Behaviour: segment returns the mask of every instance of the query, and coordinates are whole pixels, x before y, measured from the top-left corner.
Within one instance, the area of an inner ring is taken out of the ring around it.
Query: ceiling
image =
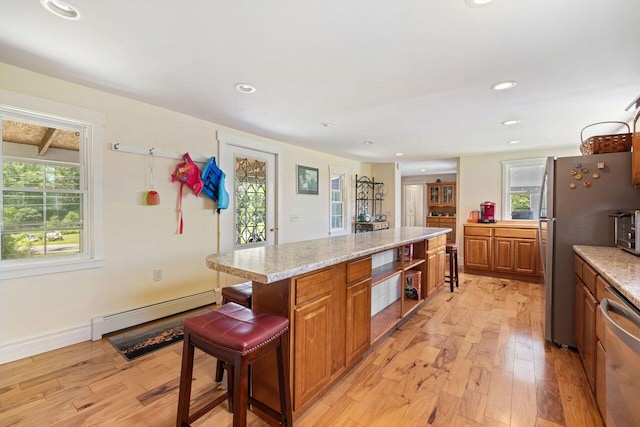
[[[640,93],[640,44],[637,39],[640,11],[640,0],[497,0],[483,7],[468,7],[464,0],[342,0],[310,1],[192,0],[186,3],[166,0],[68,0],[81,14],[80,20],[61,19],[43,8],[38,0],[3,0],[0,4],[0,61],[83,85],[126,96],[243,131],[365,162],[400,162],[402,176],[435,173],[435,160],[440,162],[439,174],[455,170],[455,158],[464,155],[578,146],[580,130],[588,124],[604,120],[630,121],[633,112],[624,110]],[[517,80],[516,88],[500,92],[490,89],[494,82]],[[234,86],[242,81],[258,88],[252,95],[238,92]],[[602,126],[595,133],[616,133],[617,127]],[[519,119],[519,124],[504,126],[501,121]]]

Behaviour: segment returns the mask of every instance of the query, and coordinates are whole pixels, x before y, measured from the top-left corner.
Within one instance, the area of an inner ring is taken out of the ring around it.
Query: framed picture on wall
[[[297,194],[303,194],[318,195],[318,183],[319,173],[317,168],[307,167],[308,166],[297,165]]]

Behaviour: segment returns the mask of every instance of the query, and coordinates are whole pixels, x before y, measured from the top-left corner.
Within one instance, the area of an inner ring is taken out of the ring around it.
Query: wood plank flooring
[[[374,347],[365,358],[326,395],[296,421],[296,426],[497,426],[582,427],[603,425],[576,353],[546,344],[542,337],[542,289],[540,284],[461,274],[460,287],[452,294],[445,288],[410,318],[404,325]],[[182,344],[176,344],[128,363],[105,339],[97,342],[86,342],[6,364],[0,366],[0,426],[173,426],[175,422]],[[221,390],[214,390],[215,359],[197,351],[194,373],[193,394],[195,408]],[[232,416],[223,404],[196,422],[194,426],[231,426]],[[263,421],[250,413],[249,426],[267,426]]]

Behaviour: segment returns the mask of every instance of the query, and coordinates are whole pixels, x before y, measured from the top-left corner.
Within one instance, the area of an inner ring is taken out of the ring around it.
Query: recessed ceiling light
[[[68,3],[60,0],[40,0],[41,5],[46,9],[57,16],[67,19],[72,20],[76,20],[80,18],[80,13],[75,7]]]
[[[247,83],[239,83],[235,85],[235,87],[239,92],[243,93],[248,94],[256,92],[256,88],[252,85]]]
[[[401,156],[404,154],[400,152],[399,152],[394,154],[397,156]]]
[[[498,91],[510,89],[516,86],[518,82],[510,80],[512,81],[505,81],[497,83],[491,86],[492,89]]]
[[[521,142],[520,140],[512,140],[507,142],[509,143],[507,144],[517,144]]]
[[[426,172],[426,169],[420,169],[420,172]]]
[[[372,145],[375,144],[371,141],[364,141],[363,144],[366,145]]]
[[[486,5],[492,2],[494,0],[465,0],[465,3],[470,7],[481,7]]]
[[[321,123],[320,123],[322,127],[329,127],[333,126],[333,124],[329,122],[323,122]]]
[[[519,121],[521,120],[506,120],[500,123],[503,125],[507,125],[508,126],[513,125],[521,122]]]

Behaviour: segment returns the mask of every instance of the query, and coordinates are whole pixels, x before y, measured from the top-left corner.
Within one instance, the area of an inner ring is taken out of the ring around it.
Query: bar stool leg
[[[457,250],[454,255],[455,269],[455,282],[456,288],[459,287],[459,276],[458,263],[458,259]]]
[[[233,427],[246,427],[248,398],[248,370],[249,364],[247,358],[243,358],[238,353],[234,365],[240,367],[239,372],[234,372],[233,383],[233,407],[234,411],[233,423]]]
[[[184,338],[181,373],[178,408],[176,427],[186,427],[190,425],[188,421],[190,401],[192,381],[194,354],[194,347],[191,343],[189,337],[189,333],[185,331]]]
[[[277,360],[279,384],[280,396],[281,418],[282,423],[287,426],[292,426],[292,411],[290,394],[288,369],[285,368],[285,363],[282,337],[277,348]]]
[[[450,291],[453,292],[454,290],[454,284],[453,265],[454,260],[453,255],[454,257],[453,253],[449,253],[449,275]]]

